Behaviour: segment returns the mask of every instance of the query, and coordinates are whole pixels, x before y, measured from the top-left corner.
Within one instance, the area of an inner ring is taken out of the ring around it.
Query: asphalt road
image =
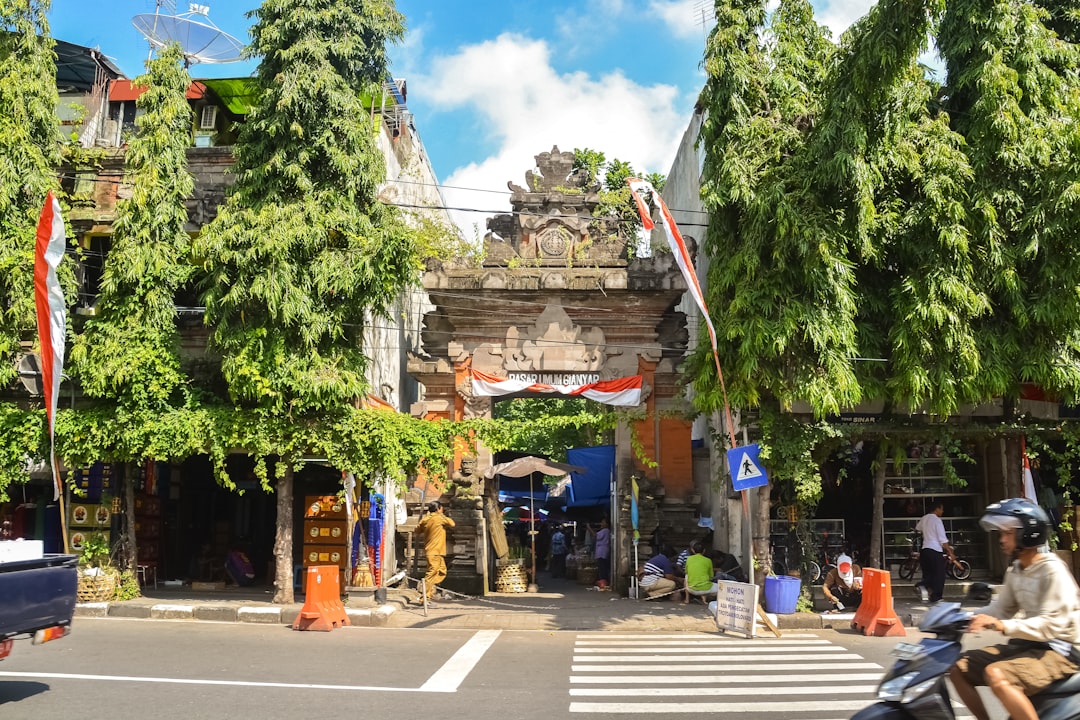
[[[15,720],[87,720],[143,717],[182,720],[371,717],[525,720],[594,716],[676,718],[717,713],[760,720],[836,720],[871,702],[878,677],[889,664],[895,638],[868,638],[842,630],[787,634],[782,640],[743,641],[702,633],[517,632],[513,631],[362,628],[343,628],[330,633],[298,632],[276,625],[101,619],[77,619],[71,636],[36,648],[21,640],[0,667],[0,718]],[[680,704],[687,701],[707,703],[699,709]]]

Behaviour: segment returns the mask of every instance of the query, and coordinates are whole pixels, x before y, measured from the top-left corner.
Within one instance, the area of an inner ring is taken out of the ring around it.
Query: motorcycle
[[[962,610],[960,603],[938,603],[924,617],[918,626],[922,632],[934,634],[935,638],[924,638],[917,644],[902,642],[891,653],[899,659],[882,679],[877,692],[878,702],[856,713],[850,720],[899,720],[904,719],[933,720],[952,720],[956,717],[946,680],[949,670],[960,657],[962,649],[961,640],[970,623],[972,614]],[[1080,672],[1055,683],[1031,698],[1040,720],[1080,720]]]

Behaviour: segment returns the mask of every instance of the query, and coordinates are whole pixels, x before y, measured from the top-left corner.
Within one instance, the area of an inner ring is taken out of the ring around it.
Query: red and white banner
[[[641,404],[642,376],[638,375],[610,380],[574,385],[561,385],[531,382],[527,380],[505,379],[474,370],[472,370],[472,390],[474,396],[491,397],[526,392],[558,394],[583,397],[614,406],[635,406]]]
[[[671,250],[688,286],[689,291],[700,310],[708,329],[713,350],[717,351],[717,342],[715,332],[691,258],[678,228],[661,196],[649,182],[638,178],[631,178],[627,180],[637,206],[645,230],[651,231],[655,225],[652,214],[643,197],[643,193],[649,193],[654,205],[659,208],[661,221]]]
[[[656,226],[652,218],[652,211],[642,194],[648,193],[653,207],[659,210],[660,219],[666,234],[669,246],[688,286],[688,290],[698,307],[706,324],[709,334],[713,357],[724,400],[724,406],[731,448],[737,447],[731,411],[719,358],[716,334],[689,252],[678,228],[668,208],[657,190],[647,181],[637,178],[628,178],[627,182],[638,209],[644,229],[650,231]],[[744,507],[748,518],[749,508],[744,491],[743,495]]]
[[[66,250],[66,234],[59,203],[50,190],[39,219],[36,238],[34,276],[34,293],[41,353],[41,366],[50,440],[50,453],[54,482],[54,500],[58,498],[61,486],[54,447],[55,416],[65,356],[65,303],[56,270]]]

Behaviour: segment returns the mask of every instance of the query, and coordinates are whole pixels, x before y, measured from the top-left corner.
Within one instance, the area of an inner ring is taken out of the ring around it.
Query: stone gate
[[[407,371],[425,386],[425,399],[412,408],[417,417],[456,419],[492,416],[492,397],[473,395],[472,371],[499,378],[553,384],[580,384],[641,375],[643,420],[634,425],[644,451],[658,466],[647,468],[635,458],[627,429],[617,431],[617,497],[626,497],[631,474],[642,480],[642,535],[650,534],[649,519],[662,523],[650,507],[682,504],[697,512],[690,430],[677,370],[686,350],[686,317],[676,309],[687,286],[670,252],[637,253],[627,224],[615,218],[595,218],[599,186],[588,182],[587,174],[573,171],[573,153],[553,149],[535,156],[536,168],[525,172],[526,187],[509,182],[511,212],[489,219],[482,261],[432,262],[422,280],[434,308],[424,316],[421,354],[410,356]],[[454,508],[455,521],[476,527],[477,542],[469,547],[470,530],[457,530],[448,586],[476,589],[486,572],[484,524],[478,502],[476,509]],[[617,527],[613,576],[617,579],[628,570],[629,538],[626,502],[612,508]],[[479,471],[491,466],[491,454],[480,449]]]

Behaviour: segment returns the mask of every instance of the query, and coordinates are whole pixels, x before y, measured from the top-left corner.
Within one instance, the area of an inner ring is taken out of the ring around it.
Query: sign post
[[[749,514],[749,502],[747,493],[749,489],[768,485],[768,478],[764,467],[759,460],[760,447],[757,443],[733,448],[727,451],[727,461],[732,480],[733,488],[741,493],[744,512],[744,526],[748,528],[746,556],[749,560],[748,575],[751,583],[754,583],[753,554],[752,524]]]

